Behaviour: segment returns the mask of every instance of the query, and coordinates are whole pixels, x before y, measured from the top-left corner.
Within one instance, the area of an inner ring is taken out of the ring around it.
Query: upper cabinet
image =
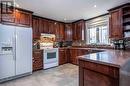
[[[28,26],[30,26],[31,28],[32,24],[32,13],[20,10],[16,10],[15,15],[15,19],[16,17],[15,21],[17,25]]]
[[[40,34],[42,33],[49,34],[55,34],[56,36],[56,41],[64,41],[64,37],[65,39],[64,34],[65,31],[64,30],[65,28],[64,23],[55,21],[53,20],[45,19],[37,16],[33,16],[32,20],[33,20],[32,26],[33,28],[33,37],[36,38],[40,38]]]
[[[64,23],[59,23],[59,41],[64,41],[65,39],[65,27]]]
[[[85,40],[85,21],[83,20],[81,20],[79,21],[71,24],[74,24],[72,25],[73,31],[72,30],[73,36],[73,41],[80,41]]]
[[[40,28],[39,30],[40,27],[39,22],[40,24],[40,19],[37,17],[33,17],[32,22],[33,34],[33,38],[39,38],[40,36]]]
[[[69,24],[65,24],[65,41],[72,41],[73,40],[72,33],[73,35],[72,30],[72,24],[71,23]]]
[[[122,20],[122,9],[120,8],[121,9],[117,9],[109,11],[110,16],[109,21],[109,37],[115,39],[119,39],[123,37],[123,33]]]
[[[125,4],[123,5],[109,10],[110,19],[109,20],[109,34],[110,38],[115,39],[130,38],[130,27],[129,29],[130,23],[130,3]]]
[[[19,9],[15,9],[12,13],[2,13],[1,16],[1,22],[5,24],[10,24],[15,25],[28,27],[32,27],[32,12],[24,10]]]

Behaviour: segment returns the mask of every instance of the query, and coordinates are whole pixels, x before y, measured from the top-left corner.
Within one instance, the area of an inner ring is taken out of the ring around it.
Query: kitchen
[[[130,55],[129,51],[130,45],[129,46],[130,38],[130,0],[123,0],[108,1],[100,0],[99,2],[94,0],[88,1],[81,1],[75,0],[75,4],[73,0],[62,0],[50,1],[46,0],[40,1],[31,0],[33,1],[25,0],[1,0],[0,23],[0,86],[49,86],[129,86],[130,76]]]

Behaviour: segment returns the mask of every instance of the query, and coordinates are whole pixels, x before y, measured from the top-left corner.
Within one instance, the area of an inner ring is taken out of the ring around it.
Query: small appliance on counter
[[[121,40],[113,40],[113,42],[112,42],[114,45],[114,49],[121,50],[125,50],[125,40],[123,39],[119,39]]]
[[[40,45],[39,40],[33,40],[33,49],[40,49]]]
[[[40,49],[43,49],[43,63],[44,67],[42,68],[46,69],[60,65],[59,64],[59,60],[58,62],[59,58],[58,53],[58,48],[53,48],[55,40],[55,35],[53,34],[41,34],[40,40],[39,41],[40,45]]]

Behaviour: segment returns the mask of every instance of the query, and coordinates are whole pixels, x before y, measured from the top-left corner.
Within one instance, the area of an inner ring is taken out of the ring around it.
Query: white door
[[[16,28],[16,75],[24,74],[25,73],[32,72],[32,29],[31,28],[17,27]]]
[[[2,79],[10,77],[15,76],[15,27],[13,26],[4,25],[0,25],[0,79]],[[4,49],[11,47],[12,47],[11,53],[10,54],[6,52],[9,52],[4,50]]]

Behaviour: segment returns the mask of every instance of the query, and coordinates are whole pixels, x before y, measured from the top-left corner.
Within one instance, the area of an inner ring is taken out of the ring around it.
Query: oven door
[[[58,49],[54,48],[56,49],[44,49],[44,64],[49,63],[53,63],[58,61]]]

